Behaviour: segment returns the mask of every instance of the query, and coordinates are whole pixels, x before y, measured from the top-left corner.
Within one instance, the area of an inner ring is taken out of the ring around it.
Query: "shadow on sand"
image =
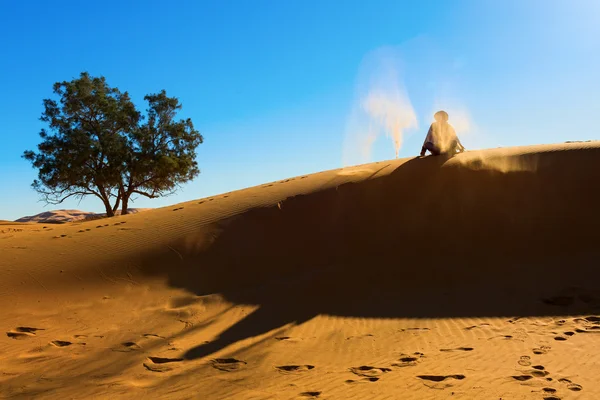
[[[143,262],[145,273],[168,274],[169,284],[199,295],[221,293],[233,303],[258,305],[258,309],[222,333],[216,341],[195,347],[184,353],[187,360],[204,357],[240,340],[266,333],[291,323],[300,324],[321,314],[370,318],[440,318],[449,317],[558,315],[600,312],[599,272],[597,267],[600,187],[599,149],[520,155],[519,162],[531,162],[535,169],[504,172],[471,164],[450,163],[442,156],[409,160],[388,175],[289,198],[278,206],[254,209],[218,225],[219,235],[210,247],[201,251],[182,242],[172,244],[183,257],[174,260],[169,253],[153,254]]]

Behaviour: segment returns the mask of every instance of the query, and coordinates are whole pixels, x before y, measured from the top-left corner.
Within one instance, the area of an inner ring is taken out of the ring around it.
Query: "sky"
[[[42,99],[53,98],[52,83],[74,79],[83,71],[106,78],[109,85],[128,92],[139,109],[145,110],[144,95],[164,89],[182,102],[181,118],[191,118],[205,139],[196,156],[202,173],[173,196],[157,199],[138,198],[131,207],[160,207],[282,179],[363,162],[395,158],[394,142],[381,130],[365,132],[378,124],[377,118],[365,113],[365,97],[374,90],[391,97],[391,113],[399,103],[414,119],[401,133],[400,157],[417,156],[435,111],[446,108],[466,149],[473,149],[599,139],[600,91],[600,4],[597,0],[409,1],[387,0],[328,0],[102,1],[0,1],[0,218],[10,220],[57,208],[104,211],[99,199],[69,200],[59,205],[45,205],[30,186],[38,173],[21,156],[24,150],[35,150],[40,140]]]

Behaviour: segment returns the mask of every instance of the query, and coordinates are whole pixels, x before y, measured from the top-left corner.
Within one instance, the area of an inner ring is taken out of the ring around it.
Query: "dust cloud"
[[[410,138],[409,144],[415,149],[409,154],[418,155],[424,139],[437,111],[444,110],[449,114],[449,122],[454,128],[459,138],[467,150],[473,150],[485,142],[481,129],[474,122],[469,108],[465,105],[464,96],[461,90],[461,70],[466,63],[455,61],[461,59],[458,55],[450,54],[443,48],[425,38],[416,38],[397,46],[388,46],[379,48],[367,53],[360,64],[355,82],[355,90],[346,124],[343,146],[342,162],[343,166],[358,165],[373,161],[372,154],[385,158],[398,157],[405,141]]]
[[[345,166],[355,164],[365,163],[371,160],[372,148],[379,137],[386,136],[391,139],[391,143],[396,157],[398,156],[406,131],[418,127],[417,117],[401,77],[401,62],[395,55],[392,48],[381,48],[370,53],[363,59],[356,83],[356,94],[351,114],[347,122],[343,156],[343,162]]]

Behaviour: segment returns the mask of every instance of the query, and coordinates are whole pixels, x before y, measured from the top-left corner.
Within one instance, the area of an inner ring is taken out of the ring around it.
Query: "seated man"
[[[424,156],[428,149],[432,155],[448,154],[453,155],[458,151],[462,153],[465,149],[458,138],[454,129],[448,122],[448,114],[444,111],[439,111],[434,114],[435,122],[431,124],[431,125],[421,150],[420,156]]]

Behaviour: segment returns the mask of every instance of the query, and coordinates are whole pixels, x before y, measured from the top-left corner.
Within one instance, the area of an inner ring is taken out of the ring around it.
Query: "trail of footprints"
[[[564,377],[556,379],[551,376],[550,372],[546,370],[545,366],[540,364],[532,365],[532,357],[528,355],[523,355],[518,359],[517,364],[524,367],[529,367],[532,369],[521,371],[521,374],[511,376],[512,379],[518,382],[527,382],[537,378],[539,379],[543,379],[548,382],[557,382],[569,390],[577,392],[583,390],[583,387],[579,384],[573,382],[569,379]],[[560,397],[554,395],[559,391],[556,388],[548,386],[543,388],[542,391],[545,395],[550,394],[552,395],[548,397],[544,397],[544,400],[560,400]],[[551,350],[551,346],[542,346],[532,349],[533,356],[541,356],[546,354]]]
[[[583,390],[583,386],[565,377],[555,378],[544,366],[533,362],[532,357],[542,357],[552,350],[552,346],[544,345],[532,349],[533,356],[527,355],[522,355],[517,362],[519,366],[531,368],[527,370],[522,370],[520,374],[514,375],[511,378],[519,383],[526,384],[530,381],[537,379],[542,379],[546,381],[548,385],[540,390],[544,396],[543,400],[560,400],[559,391],[566,389],[573,392],[578,392]],[[562,319],[554,322],[557,327],[562,328],[560,333],[551,329],[550,333],[555,341],[560,342],[566,341],[577,334],[586,334],[600,333],[600,317],[596,316],[590,316],[582,318],[575,318],[570,321],[576,325],[571,329],[564,329],[564,327],[569,321]],[[572,303],[573,299],[570,297],[559,297],[561,296],[545,300],[545,303],[552,305],[566,306]]]
[[[44,328],[39,328],[23,326],[19,326],[5,333],[8,337],[13,339],[20,340],[32,338],[37,336],[37,332],[45,330]],[[75,343],[70,341],[64,340],[53,340],[48,343],[52,346],[60,348],[70,346],[74,344],[81,345],[87,345],[83,342],[79,342]],[[74,337],[79,339],[87,336],[84,335],[75,335]]]
[[[143,365],[147,370],[155,372],[165,372],[169,371],[173,369],[173,363],[178,363],[184,360],[181,358],[154,357],[148,357],[146,362],[143,363]]]
[[[17,327],[14,329],[10,331],[6,332],[6,334],[9,338],[16,339],[25,339],[27,338],[36,336],[36,332],[40,330],[45,330],[41,328],[28,327],[20,326],[22,327]]]
[[[393,371],[393,367],[399,368],[415,366],[425,358],[425,354],[418,352],[408,354],[400,354],[400,358],[389,367],[381,367],[364,365],[347,369],[357,378],[345,380],[346,384],[370,383],[379,381],[384,375]],[[183,362],[184,358],[170,357],[148,356],[142,364],[145,369],[152,372],[162,373],[172,371],[178,363]],[[217,358],[210,361],[211,366],[218,370],[226,372],[235,372],[247,365],[246,361],[233,358]],[[45,330],[40,328],[22,326],[6,332],[7,336],[14,339],[24,339],[37,336],[35,332]],[[314,365],[307,364],[274,366],[278,372],[285,374],[305,373],[315,369]],[[415,378],[425,381],[440,382],[448,380],[461,380],[466,378],[464,374],[450,374],[448,375],[419,375]],[[133,341],[126,341],[112,348],[112,351],[121,352],[133,352],[142,350],[141,346]],[[68,347],[74,344],[87,345],[81,341],[76,343],[65,340],[53,340],[48,343],[54,347],[61,348]],[[447,349],[440,349],[441,352],[466,351],[473,351],[473,347],[459,347]],[[303,397],[318,398],[322,392],[318,391],[307,391],[299,394]],[[165,339],[165,337],[155,334],[147,333],[140,336],[144,338]],[[295,338],[284,336],[275,338],[279,341],[289,341]],[[88,335],[74,335],[74,339],[85,339]],[[96,337],[102,338],[104,336],[96,335]]]
[[[565,389],[574,392],[583,391],[583,386],[565,377],[554,378],[544,365],[533,362],[532,358],[546,354],[553,349],[549,346],[543,345],[532,349],[532,355],[522,355],[517,361],[517,365],[528,368],[510,377],[514,381],[523,384],[535,379],[541,379],[558,387],[545,386],[541,390],[545,400],[559,400],[558,392]],[[388,367],[365,365],[349,368],[348,371],[357,377],[353,379],[348,379],[344,382],[348,384],[369,383],[376,382],[395,368],[401,368],[415,366],[426,358],[425,354],[418,352],[408,354],[400,354],[399,359]],[[576,318],[571,321],[579,325],[574,329],[565,331],[553,338],[558,341],[564,341],[578,333],[600,333],[600,317],[593,316],[582,318]],[[433,375],[423,374],[415,377],[431,388],[441,389],[451,386],[451,382],[467,379],[464,374]],[[153,372],[164,372],[171,371],[183,358],[150,356],[142,363],[146,369]],[[247,362],[233,358],[217,358],[210,361],[212,367],[218,370],[226,372],[235,372],[246,366]],[[9,338],[20,340],[35,337],[38,332],[45,329],[26,326],[19,326],[5,333]],[[291,365],[274,366],[278,372],[286,374],[305,373],[315,369],[314,365]],[[136,343],[132,341],[122,343],[111,350],[125,352],[140,350],[142,348]],[[55,347],[62,348],[75,344],[83,345],[87,343],[75,343],[64,340],[53,340],[48,343]],[[474,347],[439,348],[439,352],[472,352]],[[302,397],[317,398],[323,393],[319,391],[307,391],[298,394]],[[143,334],[142,337],[164,339],[164,337],[154,334]],[[279,341],[290,341],[291,337],[284,336],[275,338]],[[567,320],[560,320],[555,322],[559,326],[566,325]],[[87,335],[74,335],[75,339],[87,338]],[[475,326],[464,328],[468,330],[476,328]],[[408,331],[414,329],[406,329],[402,331]]]

